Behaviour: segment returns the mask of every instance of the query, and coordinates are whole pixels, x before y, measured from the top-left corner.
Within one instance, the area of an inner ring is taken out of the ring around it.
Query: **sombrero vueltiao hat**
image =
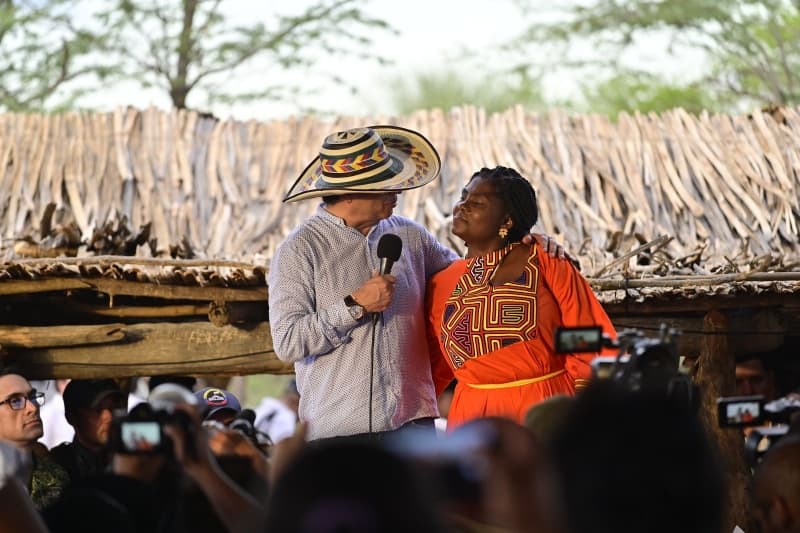
[[[405,190],[420,187],[432,181],[439,175],[441,164],[439,155],[431,143],[419,133],[400,127],[383,125],[352,129],[335,133],[326,137],[319,155],[304,170],[285,196],[283,202],[290,202],[308,198],[342,194],[363,193],[380,193]]]

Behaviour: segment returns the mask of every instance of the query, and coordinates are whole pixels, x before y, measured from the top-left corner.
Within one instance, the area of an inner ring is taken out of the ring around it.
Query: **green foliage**
[[[530,109],[540,109],[544,107],[540,83],[522,73],[500,75],[474,82],[469,81],[453,71],[420,74],[410,80],[404,77],[397,79],[387,87],[392,102],[396,111],[402,114],[409,113],[415,110],[437,108],[447,110],[455,106],[469,104],[482,107],[489,113],[504,110],[514,105],[520,104]]]
[[[47,0],[24,2],[0,1],[0,109],[7,111],[43,111],[69,108],[81,92],[77,89],[64,89],[69,83],[92,72],[86,61],[96,37],[87,30],[77,27],[71,15],[72,2],[65,0]]]
[[[594,85],[583,84],[583,93],[587,110],[608,115],[612,117],[623,111],[629,112],[638,111],[645,113],[666,111],[680,106],[691,113],[699,113],[704,110],[717,110],[724,107],[723,103],[711,99],[705,89],[695,84],[682,85],[666,83],[657,76],[639,72],[633,73],[621,73]]]
[[[115,0],[111,8],[98,14],[97,19],[108,31],[104,72],[112,80],[132,80],[144,86],[162,87],[168,94],[174,106],[184,109],[191,102],[194,107],[209,105],[215,102],[239,102],[267,98],[288,99],[304,90],[315,73],[328,80],[335,78],[335,59],[337,55],[352,54],[369,59],[377,57],[369,46],[371,40],[364,35],[379,30],[392,31],[385,21],[368,17],[357,0],[321,0],[296,15],[282,15],[268,21],[253,20],[238,25],[226,15],[224,0]],[[287,69],[312,72],[311,67],[317,67],[314,51],[327,52],[327,63],[301,82],[292,85],[286,78]],[[233,78],[246,77],[258,72],[259,86],[254,89],[227,83]]]
[[[534,46],[548,50],[543,56],[550,61],[528,61],[525,66],[533,72],[575,71],[587,68],[594,76],[605,80],[596,87],[585,85],[587,102],[599,105],[609,112],[616,106],[642,105],[644,109],[655,110],[677,105],[696,110],[698,105],[724,110],[734,110],[755,105],[800,103],[797,74],[800,61],[800,3],[788,0],[598,0],[589,4],[571,4],[549,17],[542,17],[543,2],[530,0],[516,0],[523,12],[535,15],[535,19],[522,34],[509,43],[507,49],[524,53]],[[666,51],[679,61],[700,55],[705,58],[706,70],[690,79],[680,79],[673,83],[666,80],[659,64],[631,65],[630,53],[646,51],[663,36],[669,38]],[[591,49],[593,56],[572,57],[575,46],[581,44]],[[628,99],[623,91],[634,91]],[[652,84],[651,88],[642,87],[643,83]]]
[[[278,398],[281,396],[294,375],[285,375],[259,374],[244,377],[244,393],[240,399],[243,404],[251,408],[255,408],[260,402],[261,398],[268,397]]]

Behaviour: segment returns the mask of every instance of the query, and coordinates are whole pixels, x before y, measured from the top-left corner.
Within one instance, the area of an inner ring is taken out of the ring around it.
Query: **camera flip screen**
[[[122,423],[121,428],[121,439],[124,447],[127,451],[134,452],[145,452],[157,450],[161,443],[161,431],[160,424],[155,421],[127,421]]]
[[[556,344],[555,351],[558,353],[572,353],[599,352],[602,347],[602,328],[598,326],[590,326],[592,327],[561,328],[557,328],[555,334],[556,338],[555,342]]]
[[[744,397],[725,398],[718,400],[718,412],[719,426],[724,427],[746,426],[758,424],[763,420],[763,398],[758,396]]]

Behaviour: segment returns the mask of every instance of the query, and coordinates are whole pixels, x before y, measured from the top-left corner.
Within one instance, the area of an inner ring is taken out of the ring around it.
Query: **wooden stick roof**
[[[671,290],[690,295],[699,285],[711,291],[800,291],[800,108],[782,108],[738,116],[704,114],[696,117],[678,109],[658,115],[620,115],[616,123],[598,115],[534,114],[517,107],[491,116],[471,106],[448,111],[421,111],[405,117],[343,117],[332,121],[310,118],[266,122],[219,120],[188,111],[120,109],[112,113],[40,115],[0,114],[0,194],[7,200],[0,205],[0,228],[6,265],[0,271],[0,279],[22,279],[34,268],[39,276],[90,276],[90,271],[52,258],[37,266],[19,260],[21,255],[48,255],[52,253],[165,255],[202,258],[204,265],[122,265],[121,259],[98,263],[97,277],[115,264],[138,281],[156,281],[177,271],[214,268],[225,285],[232,270],[212,266],[218,260],[238,261],[257,270],[233,275],[263,284],[263,271],[277,243],[301,220],[316,209],[316,200],[285,205],[280,202],[285,191],[316,153],[325,134],[354,126],[388,123],[420,130],[437,146],[443,161],[442,178],[426,187],[404,193],[396,212],[422,222],[443,241],[460,248],[450,235],[448,214],[464,183],[477,168],[499,164],[515,167],[532,181],[539,197],[540,221],[536,229],[556,237],[581,260],[584,273],[609,302],[636,293],[641,298]]]

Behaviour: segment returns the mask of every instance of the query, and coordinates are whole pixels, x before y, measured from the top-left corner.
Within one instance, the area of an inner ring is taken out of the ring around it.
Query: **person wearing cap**
[[[415,221],[393,214],[400,192],[426,185],[439,175],[441,163],[435,147],[420,133],[396,126],[373,126],[337,132],[325,138],[319,155],[306,167],[285,196],[284,203],[321,197],[319,209],[290,233],[274,252],[268,275],[270,323],[274,350],[280,360],[294,364],[300,397],[299,419],[308,422],[308,439],[377,434],[406,427],[422,428],[433,432],[433,420],[438,414],[426,340],[423,303],[426,281],[458,257]],[[383,236],[391,233],[399,237],[403,248],[391,274],[379,272],[378,246]]]
[[[199,390],[194,393],[199,402],[201,416],[203,420],[213,420],[221,423],[227,425],[241,412],[242,408],[238,398],[230,392],[226,390],[214,387],[206,387]]]
[[[64,390],[63,397],[67,422],[74,427],[75,433],[72,441],[55,447],[51,451],[54,460],[66,470],[72,483],[86,478],[102,474],[109,465],[110,455],[106,445],[111,433],[114,410],[127,411],[127,397],[112,379],[79,379],[70,381]]]
[[[53,461],[46,447],[36,441],[43,435],[43,427],[40,415],[40,408],[44,403],[44,393],[36,391],[24,376],[9,368],[0,368],[0,440],[6,441],[16,447],[21,453],[25,472],[19,474],[35,506],[40,509],[55,501],[60,497],[69,481],[67,474],[60,466]]]

